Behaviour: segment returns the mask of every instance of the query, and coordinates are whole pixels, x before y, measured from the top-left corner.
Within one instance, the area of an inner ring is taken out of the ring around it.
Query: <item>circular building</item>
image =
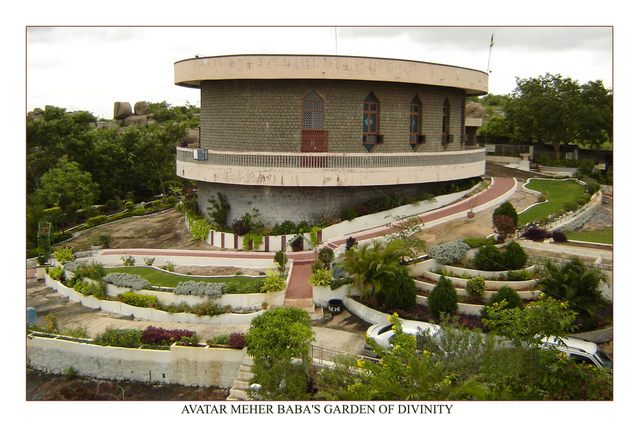
[[[230,206],[228,222],[258,209],[265,226],[288,220],[312,224],[339,214],[343,210],[382,196],[394,198],[428,193],[454,181],[481,176],[485,171],[485,150],[469,144],[465,132],[465,97],[488,94],[488,73],[459,67],[406,60],[354,57],[306,55],[236,55],[193,58],[174,63],[175,84],[201,90],[200,149],[177,148],[176,172],[179,176],[198,181],[199,209],[205,214],[218,194],[225,197]]]

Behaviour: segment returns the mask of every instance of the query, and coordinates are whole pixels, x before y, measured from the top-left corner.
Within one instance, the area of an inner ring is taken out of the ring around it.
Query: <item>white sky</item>
[[[26,29],[27,111],[52,105],[72,111],[82,109],[107,120],[113,118],[113,102],[166,101],[173,105],[199,104],[199,90],[175,86],[173,82],[174,62],[196,56],[263,53],[284,54],[313,54],[369,56],[415,60],[460,66],[485,71],[490,70],[489,91],[495,94],[507,94],[516,88],[516,77],[527,78],[540,76],[548,72],[585,83],[591,80],[602,80],[606,87],[612,88],[612,44],[613,30],[612,26],[516,27],[416,27],[412,26],[390,27],[330,26],[246,27],[42,27],[34,26]],[[493,34],[495,44],[490,51],[490,43]]]

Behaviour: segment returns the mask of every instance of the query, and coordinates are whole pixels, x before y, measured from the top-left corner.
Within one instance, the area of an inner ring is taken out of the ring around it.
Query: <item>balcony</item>
[[[306,187],[398,185],[431,182],[441,182],[479,176],[485,173],[485,151],[482,147],[460,151],[421,153],[392,153],[388,154],[368,153],[300,153],[207,151],[195,156],[193,149],[178,147],[176,157],[176,173],[183,178],[208,182],[247,185],[282,186]]]

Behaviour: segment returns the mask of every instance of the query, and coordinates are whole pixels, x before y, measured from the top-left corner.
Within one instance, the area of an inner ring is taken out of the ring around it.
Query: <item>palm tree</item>
[[[607,305],[600,289],[600,284],[605,283],[609,286],[608,278],[603,271],[596,269],[588,269],[579,258],[572,258],[570,262],[565,264],[560,267],[548,260],[545,264],[546,276],[539,280],[538,284],[543,292],[554,298],[568,302],[572,310],[578,312],[578,321],[587,329],[595,328],[596,310]]]
[[[392,284],[402,268],[408,268],[400,263],[402,257],[411,255],[401,241],[391,241],[386,244],[381,241],[377,241],[358,244],[346,251],[345,256],[340,265],[353,279],[352,287],[358,290],[363,299],[384,296],[387,287]]]

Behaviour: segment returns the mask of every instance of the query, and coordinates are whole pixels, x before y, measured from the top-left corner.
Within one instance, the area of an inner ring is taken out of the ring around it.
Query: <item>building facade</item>
[[[266,55],[240,55],[189,59],[175,63],[175,84],[201,90],[200,150],[178,148],[176,170],[179,176],[198,181],[200,211],[207,212],[210,198],[224,195],[230,205],[229,222],[257,208],[264,223],[270,226],[288,219],[296,223],[304,220],[311,224],[338,214],[344,209],[381,196],[412,196],[426,192],[453,181],[479,176],[484,173],[485,149],[468,145],[465,133],[465,98],[487,93],[488,77],[486,73],[459,67],[412,61],[372,58],[328,56]]]

